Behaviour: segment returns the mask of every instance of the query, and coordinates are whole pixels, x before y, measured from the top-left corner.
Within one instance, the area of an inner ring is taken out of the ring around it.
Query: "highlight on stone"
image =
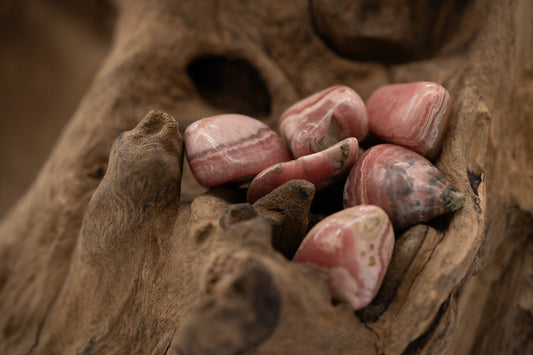
[[[452,109],[452,101],[447,90],[439,84],[431,82],[418,82],[414,83],[386,85],[377,89],[369,98],[366,105],[368,114],[370,131],[378,137],[388,142],[401,145],[421,154],[431,160],[435,159],[440,151],[447,128]]]
[[[357,157],[358,149],[358,142],[356,138],[350,137],[320,152],[304,156],[292,161],[284,162],[269,167],[261,172],[253,179],[248,188],[247,195],[248,202],[252,203],[271,192],[276,188],[291,180],[300,179],[306,180],[314,184],[317,189],[324,187],[332,183],[345,176],[353,165]]]
[[[269,166],[292,159],[290,152],[281,138],[264,123],[251,117],[238,114],[223,114],[200,119],[187,127],[184,137],[187,157],[193,174],[197,181],[205,186],[211,187],[235,181],[241,181],[252,177]]]
[[[279,121],[280,133],[296,158],[321,151],[348,137],[354,137],[361,141],[368,133],[368,118],[365,105],[363,101],[356,92],[347,86],[337,85],[314,94],[298,102],[286,110],[282,115]]]
[[[464,195],[455,189],[438,169],[424,157],[406,148],[390,144],[381,144],[370,148],[359,158],[350,172],[346,182],[343,197],[344,206],[348,207],[361,204],[371,204],[379,206],[384,209],[389,216],[395,228],[403,229],[419,223],[425,222],[440,215],[457,210],[463,206],[465,199]]]
[[[394,232],[387,215],[379,206],[363,205],[345,209],[327,217],[312,228],[306,236],[292,260],[299,263],[311,263],[317,265],[320,271],[327,275],[332,296],[336,299],[348,303],[355,311],[363,308],[371,302],[378,292],[391,259],[394,243]]]

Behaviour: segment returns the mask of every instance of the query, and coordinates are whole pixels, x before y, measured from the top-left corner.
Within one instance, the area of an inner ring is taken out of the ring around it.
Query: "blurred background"
[[[109,0],[0,0],[0,220],[30,185],[44,162],[65,125],[90,85],[111,44],[116,11]]]

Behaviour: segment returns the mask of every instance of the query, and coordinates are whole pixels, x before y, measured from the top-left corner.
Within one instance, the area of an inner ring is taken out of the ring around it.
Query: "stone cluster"
[[[305,179],[314,184],[317,189],[346,178],[343,197],[344,209],[324,219],[310,230],[292,261],[315,264],[321,272],[327,275],[333,297],[349,304],[355,309],[361,309],[370,303],[378,291],[389,263],[394,243],[394,229],[400,230],[461,208],[465,197],[453,187],[444,176],[428,159],[434,159],[440,151],[451,113],[451,98],[446,89],[436,83],[419,82],[415,83],[387,85],[376,90],[365,104],[356,92],[345,86],[339,85],[323,90],[296,103],[284,112],[278,122],[282,138],[263,123],[248,116],[229,114],[204,118],[190,125],[185,132],[185,142],[187,157],[195,178],[202,184],[209,187],[235,182],[251,181],[248,187],[247,200],[252,203],[288,181],[295,179]],[[389,144],[374,145],[358,158],[358,140],[363,140],[369,131]]]

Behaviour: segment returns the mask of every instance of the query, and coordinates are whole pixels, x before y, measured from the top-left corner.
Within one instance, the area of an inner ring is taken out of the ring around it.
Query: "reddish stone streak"
[[[288,117],[294,115],[300,114],[307,108],[314,105],[332,92],[337,91],[342,94],[346,90],[342,86],[338,85],[326,89],[303,100],[298,102],[285,111],[282,115],[280,119],[280,123]]]
[[[285,112],[280,119],[279,127],[284,139],[290,147],[294,156],[299,157],[315,153],[325,149],[348,137],[354,137],[362,140],[368,132],[368,119],[364,103],[354,91],[344,86],[335,86],[304,99],[294,105]]]
[[[360,274],[360,261],[357,257],[360,245],[357,242],[353,232],[346,224],[338,221],[330,220],[328,222],[321,225],[308,234],[305,247],[300,248],[293,259],[294,262],[309,262],[328,269],[340,267],[345,269],[355,282],[358,288],[362,288],[365,284]],[[338,247],[329,249],[324,246],[328,243],[328,239],[335,239]]]
[[[451,98],[446,89],[436,83],[426,82],[387,85],[380,88],[373,93],[367,103],[370,130],[381,139],[407,147],[431,159],[435,158],[440,150],[448,124],[451,112]]]
[[[342,102],[333,110],[333,116],[337,121],[342,122],[342,126],[348,127],[347,132],[345,132],[346,135],[351,134],[355,137],[361,140],[366,136],[368,132],[368,128],[366,114],[366,109],[363,104],[360,110],[364,112],[365,118],[357,117],[362,114],[355,109],[354,110],[354,105],[348,102]]]
[[[240,138],[229,143],[223,144],[219,143],[214,147],[195,152],[196,153],[187,154],[188,159],[191,160],[199,159],[213,153],[218,155],[225,151],[230,151],[233,149],[237,149],[241,146],[246,142],[251,142],[258,141],[249,147],[252,149],[256,149],[253,145],[259,145],[268,139],[278,137],[269,127],[265,127],[259,129],[256,133],[249,136]]]
[[[329,277],[331,292],[334,297],[348,303],[356,310],[364,307],[370,303],[379,290],[391,258],[394,242],[394,235],[390,221],[384,211],[378,207],[366,205],[349,208],[334,214],[326,218],[313,227],[303,241],[294,258],[293,262],[310,263],[319,266],[321,271]],[[377,249],[373,246],[377,244]]]
[[[327,113],[333,109],[336,104],[330,100],[326,100],[315,110],[296,124],[296,131],[291,133],[287,133],[287,137],[290,142],[290,147],[292,152],[295,157],[300,157],[321,151],[322,150],[317,144],[319,139],[323,137],[327,130],[331,120],[327,117]]]
[[[210,187],[234,181],[240,181],[253,176],[267,167],[280,162],[286,161],[292,158],[288,148],[277,134],[263,123],[250,117],[236,114],[228,114],[204,118],[191,124],[185,131],[185,142],[187,157],[193,174],[200,184]]]
[[[379,283],[376,284],[376,288],[374,290],[376,295],[378,291],[381,283],[384,278],[386,272],[390,261],[392,257],[394,243],[386,243],[385,240],[386,236],[390,235],[394,235],[392,223],[387,223],[385,231],[383,233],[383,239],[380,238],[380,241],[384,241],[379,243],[378,250],[379,264],[385,266],[380,269],[378,277]]]
[[[283,149],[278,149],[274,146],[270,145],[268,141],[264,141],[256,144],[250,147],[251,151],[262,151],[268,154],[251,154],[241,147],[237,146],[225,149],[205,157],[201,159],[189,160],[192,172],[199,182],[206,186],[212,187],[234,181],[251,178],[266,167],[264,166],[270,166],[279,162],[289,160],[291,156],[284,154],[287,152]]]
[[[264,196],[276,188],[291,180],[300,179],[307,180],[314,184],[317,189],[321,188],[332,182],[332,178],[339,177],[346,174],[352,166],[357,157],[358,147],[358,143],[356,138],[350,137],[323,151],[269,167],[258,174],[250,184],[247,194],[247,200],[251,203]]]

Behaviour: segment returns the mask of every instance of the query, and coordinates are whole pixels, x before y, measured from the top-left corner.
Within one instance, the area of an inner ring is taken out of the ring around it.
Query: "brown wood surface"
[[[336,1],[219,1],[117,0],[118,15],[111,51],[31,187],[0,223],[0,354],[104,353],[181,354],[468,354],[533,354],[533,192],[533,3],[529,1],[450,1],[440,6],[430,0]],[[305,181],[292,181],[252,205],[245,204],[242,189],[215,189],[196,198],[203,190],[194,183],[183,157],[182,131],[190,121],[212,114],[234,111],[250,114],[275,127],[280,113],[294,101],[339,82],[352,87],[366,100],[372,91],[383,84],[424,80],[438,82],[449,90],[454,102],[450,127],[437,165],[467,198],[462,210],[398,233],[393,259],[382,289],[373,304],[356,314],[342,304],[332,305],[325,280],[309,266],[292,264],[285,258],[322,213],[335,206]]]

